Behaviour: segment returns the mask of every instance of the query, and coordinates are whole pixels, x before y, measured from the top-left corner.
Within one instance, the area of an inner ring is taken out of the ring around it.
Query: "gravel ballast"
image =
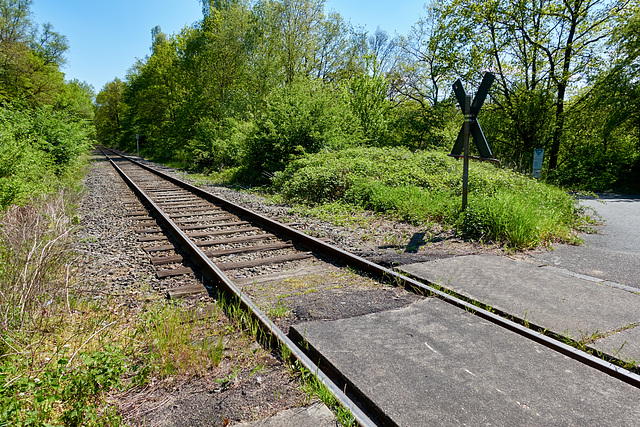
[[[145,302],[163,300],[167,290],[200,283],[194,275],[178,276],[160,280],[135,231],[139,226],[126,212],[144,209],[108,162],[96,154],[85,182],[87,191],[79,208],[81,228],[78,234],[78,249],[83,255],[80,281],[94,299],[115,298],[119,307],[133,311],[142,309]],[[236,372],[232,382],[211,376],[201,378],[152,383],[145,390],[133,390],[119,397],[118,406],[128,422],[135,425],[183,426],[188,425],[223,425],[256,420],[308,402],[297,383],[274,353],[266,357],[259,373],[227,366],[228,372]],[[426,229],[368,214],[354,226],[338,226],[326,221],[297,214],[291,206],[273,203],[258,195],[236,191],[222,186],[200,185],[204,189],[232,202],[281,222],[293,224],[298,229],[388,267],[452,256],[485,253],[502,253],[501,248],[463,242],[447,231]],[[315,281],[313,292],[291,292],[280,298],[268,284],[251,290],[258,304],[269,307],[281,302],[287,305],[289,312],[275,321],[285,332],[291,324],[312,320],[331,320],[404,307],[421,298],[404,290],[375,283],[365,277],[329,271],[331,280],[310,275],[306,280]],[[174,302],[188,309],[213,302],[207,294],[201,294]],[[192,181],[188,174],[145,162],[185,181]]]

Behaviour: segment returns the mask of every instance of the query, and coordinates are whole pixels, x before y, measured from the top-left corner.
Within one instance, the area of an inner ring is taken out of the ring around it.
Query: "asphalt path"
[[[553,251],[536,254],[534,257],[556,267],[605,280],[619,283],[640,289],[640,195],[612,194],[599,194],[597,198],[590,197],[580,200],[580,204],[586,208],[589,213],[600,219],[599,224],[593,227],[594,233],[586,233],[579,236],[585,241],[582,246],[562,245],[556,246]]]

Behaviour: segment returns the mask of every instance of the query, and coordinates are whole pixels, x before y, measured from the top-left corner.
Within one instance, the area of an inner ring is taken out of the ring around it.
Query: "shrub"
[[[194,169],[206,173],[219,171],[225,168],[234,167],[240,164],[243,146],[253,123],[240,121],[228,118],[220,122],[210,119],[201,120],[197,125],[194,139],[190,142],[186,151],[188,155],[187,164]]]
[[[0,107],[0,212],[13,203],[20,203],[32,196],[45,192],[49,194],[64,184],[65,175],[74,167],[78,157],[88,149],[90,130],[87,122],[73,117],[69,114],[46,108],[27,112],[10,107]]]
[[[248,135],[244,160],[244,172],[247,179],[256,182],[265,182],[263,174],[270,174],[284,169],[288,163],[307,154],[339,149],[358,143],[361,137],[357,121],[338,92],[327,88],[317,81],[298,81],[273,92],[268,98],[262,115],[256,119],[253,131]]]
[[[629,182],[628,178],[632,173],[634,165],[640,163],[640,155],[633,150],[611,150],[605,151],[600,147],[593,147],[583,146],[577,148],[562,162],[558,166],[550,178],[559,184],[575,190],[600,191],[608,191],[624,189],[638,191],[639,184]]]
[[[67,215],[64,196],[62,194],[55,196],[46,196],[41,199],[36,199],[22,207],[14,205],[5,212],[0,221],[0,330],[18,330],[33,326],[44,312],[43,307],[66,288],[59,283],[64,277],[67,266],[72,261],[72,252],[69,246],[69,236],[73,219]]]
[[[419,151],[414,153],[402,148],[353,148],[340,151],[316,153],[292,162],[284,171],[277,173],[272,186],[290,201],[310,204],[327,203],[337,201],[387,214],[391,214],[400,219],[420,224],[438,221],[455,228],[461,234],[474,239],[504,242],[517,248],[532,247],[546,241],[571,238],[571,227],[577,218],[574,200],[562,190],[508,170],[497,168],[489,164],[472,163],[470,169],[469,192],[469,205],[465,213],[460,210],[462,187],[462,164],[443,153]]]

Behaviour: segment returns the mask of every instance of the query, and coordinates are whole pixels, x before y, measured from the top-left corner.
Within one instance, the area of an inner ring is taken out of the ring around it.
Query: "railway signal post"
[[[485,73],[480,86],[472,102],[471,101],[471,96],[466,94],[460,78],[453,85],[453,89],[461,109],[465,117],[465,121],[454,146],[449,156],[458,158],[463,157],[463,186],[462,209],[464,211],[467,205],[468,183],[468,170],[470,158],[481,160],[498,162],[493,156],[477,118],[477,116],[485,100],[491,86],[495,78],[493,74],[489,73]],[[481,157],[470,156],[470,152],[469,139],[472,136]]]

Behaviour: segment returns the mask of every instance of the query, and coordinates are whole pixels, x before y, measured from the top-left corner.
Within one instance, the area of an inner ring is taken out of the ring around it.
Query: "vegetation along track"
[[[617,366],[471,303],[344,251],[323,241],[299,232],[290,225],[281,224],[165,174],[123,155],[106,155],[147,209],[133,210],[128,215],[140,221],[138,230],[160,278],[167,278],[187,274],[197,274],[211,287],[189,286],[170,289],[167,296],[174,298],[194,293],[218,290],[238,299],[260,326],[267,339],[288,349],[294,357],[329,389],[343,406],[351,411],[356,421],[362,425],[391,424],[389,420],[372,405],[365,396],[357,395],[348,378],[338,377],[323,360],[324,373],[313,360],[321,360],[320,354],[306,355],[300,337],[289,337],[282,331],[288,329],[286,322],[272,320],[265,313],[265,309],[277,309],[280,299],[294,288],[303,294],[305,283],[318,283],[318,277],[323,276],[323,281],[337,288],[344,286],[350,274],[373,286],[385,283],[408,289],[418,294],[439,298],[612,376],[640,388],[640,376]],[[282,284],[278,290],[271,287],[273,283]],[[363,273],[354,275],[353,270]],[[345,267],[352,269],[345,273]]]

